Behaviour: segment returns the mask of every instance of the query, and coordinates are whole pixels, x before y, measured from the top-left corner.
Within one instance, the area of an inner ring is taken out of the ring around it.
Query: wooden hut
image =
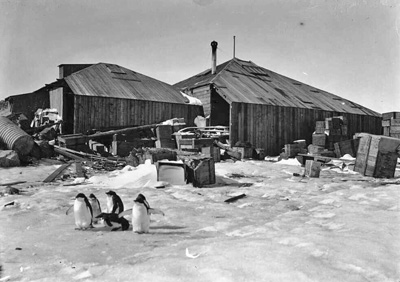
[[[202,106],[189,104],[187,99],[175,88],[170,85],[118,65],[105,63],[99,63],[91,65],[78,64],[80,65],[63,64],[59,66],[59,78],[56,82],[46,85],[49,90],[50,107],[57,109],[64,122],[63,127],[63,133],[82,133],[92,129],[103,130],[152,124],[176,117],[183,118],[188,125],[193,125],[197,115],[204,115]]]
[[[347,119],[349,139],[355,132],[365,132],[375,134],[381,134],[382,130],[381,124],[382,118],[380,114],[351,101],[263,68],[250,61],[246,61],[235,58],[216,66],[216,44],[214,43],[212,55],[212,68],[173,85],[178,89],[201,100],[203,104],[205,115],[209,117],[208,125],[222,125],[230,127],[230,141],[232,145],[238,142],[250,142],[253,146],[264,149],[267,154],[276,155],[280,153],[284,145],[298,139],[305,139],[310,144],[316,121],[335,116],[343,116]]]

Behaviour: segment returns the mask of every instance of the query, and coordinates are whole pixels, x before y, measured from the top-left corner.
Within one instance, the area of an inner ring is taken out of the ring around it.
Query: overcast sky
[[[173,84],[211,67],[211,51],[210,42],[214,40],[218,42],[217,60],[219,64],[231,59],[233,55],[233,36],[236,36],[236,57],[253,62],[260,66],[356,102],[378,112],[400,111],[400,1],[392,0],[168,0],[120,0],[116,1],[92,0],[33,0],[29,1],[9,0],[0,0],[0,99],[13,95],[34,91],[58,78],[58,64],[106,62],[117,64],[168,83]]]

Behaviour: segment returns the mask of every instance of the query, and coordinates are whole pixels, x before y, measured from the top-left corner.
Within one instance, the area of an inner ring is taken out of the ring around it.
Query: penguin
[[[123,203],[121,199],[115,192],[110,190],[111,191],[106,192],[107,198],[107,213],[114,213],[118,214],[124,211],[124,207]]]
[[[133,203],[132,214],[132,231],[140,234],[143,233],[147,233],[149,232],[150,220],[150,215],[148,211],[150,207],[144,196],[141,194],[139,194]]]
[[[119,217],[119,215],[118,214],[110,213],[102,213],[98,215],[97,214],[96,218],[102,218],[106,224],[110,227],[115,226],[111,223],[117,223],[121,225],[122,226],[116,227],[115,227],[110,231],[115,231],[121,228],[123,232],[129,228],[129,221],[123,217]]]
[[[84,230],[88,228],[93,228],[92,223],[93,211],[88,199],[87,198],[83,193],[80,193],[75,197],[74,208],[75,223],[77,227],[76,229],[79,230]]]
[[[97,217],[100,213],[101,215],[101,208],[99,200],[96,197],[93,193],[89,195],[89,202],[92,208],[93,214],[93,218],[92,220],[94,224],[96,224],[98,223],[98,219]]]
[[[160,214],[165,215],[161,210],[151,208],[144,195],[139,194],[133,203],[133,208],[125,211],[119,214],[120,217],[126,214],[130,211],[132,212],[132,228],[133,232],[141,234],[142,233],[148,233],[150,224],[150,214]]]

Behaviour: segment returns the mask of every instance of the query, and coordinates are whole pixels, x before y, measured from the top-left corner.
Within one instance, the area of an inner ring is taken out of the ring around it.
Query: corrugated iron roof
[[[64,78],[73,93],[78,95],[119,98],[154,101],[173,103],[188,103],[187,99],[175,88],[168,84],[155,79],[114,64],[98,63],[74,73]]]
[[[200,85],[209,84],[213,84],[218,93],[229,103],[236,102],[273,105],[278,106],[304,108],[364,115],[381,116],[380,114],[367,108],[346,99],[279,74],[261,67],[250,61],[244,61],[237,58],[234,58],[216,67],[218,71],[213,76],[209,70],[175,84],[178,89],[193,89]]]

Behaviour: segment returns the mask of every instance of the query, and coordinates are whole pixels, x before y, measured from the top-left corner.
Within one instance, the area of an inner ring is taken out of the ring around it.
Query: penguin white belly
[[[112,209],[113,209],[113,203],[112,198],[108,196],[107,199],[107,213],[111,213]]]
[[[135,203],[132,209],[132,231],[138,233],[148,233],[149,231],[150,220],[150,216],[147,211],[147,209],[143,204],[139,204]]]
[[[76,223],[77,228],[81,229],[84,228],[88,228],[91,226],[92,218],[90,211],[85,202],[79,201],[80,200],[75,200],[74,207],[75,225]]]

